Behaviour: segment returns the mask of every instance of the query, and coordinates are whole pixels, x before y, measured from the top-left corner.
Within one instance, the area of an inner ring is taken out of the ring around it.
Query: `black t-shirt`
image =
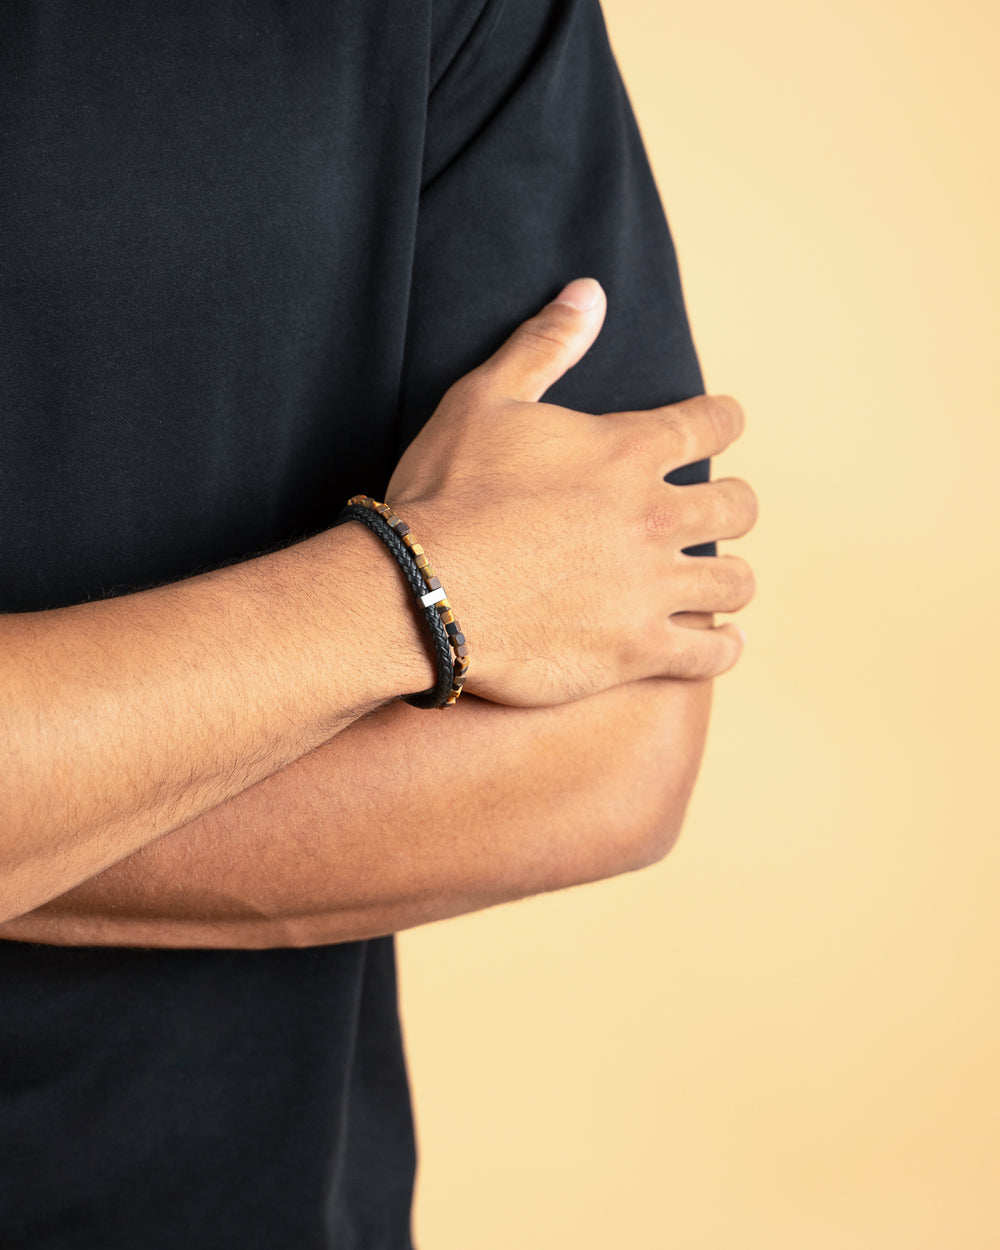
[[[609,292],[609,317],[595,347],[546,397],[591,412],[668,403],[702,390],[666,222],[595,0],[225,0],[162,4],[147,0],[10,0],[0,7],[0,611],[34,611],[142,588],[253,554],[328,526],[351,493],[381,494],[395,461],[448,387],[574,276],[595,275]],[[0,1246],[43,1250],[401,1250],[408,1245],[414,1148],[396,1005],[392,939],[301,950],[183,951],[60,948],[0,942]],[[703,479],[703,463],[675,480]]]

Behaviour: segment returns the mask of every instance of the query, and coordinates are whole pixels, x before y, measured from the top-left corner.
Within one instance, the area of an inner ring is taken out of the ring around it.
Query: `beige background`
[[[759,529],[740,546],[758,570],[758,600],[742,615],[750,640],[741,668],[720,681],[709,750],[683,837],[668,861],[645,873],[425,929],[402,938],[404,1005],[423,1155],[416,1227],[423,1250],[653,1250],[985,1250],[1000,1247],[1000,940],[996,785],[998,696],[998,452],[1000,8],[991,0],[756,0],[604,0],[609,28],[672,223],[708,387],[738,394],[751,417],[744,441],[721,461],[718,472],[748,477],[763,501]]]

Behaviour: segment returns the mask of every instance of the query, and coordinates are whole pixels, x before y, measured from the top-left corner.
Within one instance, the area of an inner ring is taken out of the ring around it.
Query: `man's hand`
[[[754,592],[748,563],[736,556],[701,558],[684,555],[684,547],[746,534],[756,519],[756,499],[748,484],[735,478],[678,487],[663,481],[670,470],[722,452],[743,430],[743,411],[732,399],[703,397],[647,411],[592,415],[537,401],[593,345],[607,308],[602,290],[593,279],[579,279],[517,331],[493,356],[450,388],[433,416],[402,457],[388,486],[389,500],[429,550],[474,649],[466,689],[497,702],[523,706],[558,704],[645,676],[712,677],[732,667],[741,652],[741,635],[732,624],[692,631],[676,615],[688,612],[732,612],[745,606]]]

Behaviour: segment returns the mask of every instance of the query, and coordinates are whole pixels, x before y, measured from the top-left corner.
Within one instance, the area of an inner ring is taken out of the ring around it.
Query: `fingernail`
[[[586,311],[593,308],[600,298],[602,289],[599,283],[593,278],[579,278],[570,282],[552,302],[557,303],[565,303],[581,311]]]

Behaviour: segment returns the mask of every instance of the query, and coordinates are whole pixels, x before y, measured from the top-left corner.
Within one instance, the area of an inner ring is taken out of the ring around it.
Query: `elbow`
[[[639,775],[632,776],[609,800],[602,814],[602,822],[607,834],[607,845],[617,861],[614,871],[621,873],[641,870],[662,862],[674,848],[681,835],[700,765],[700,743],[683,758],[674,758],[669,766],[643,770]]]
[[[711,682],[670,683],[671,702],[663,706],[665,719],[658,724],[659,733],[650,733],[629,754],[626,775],[618,780],[618,794],[629,797],[619,801],[621,817],[628,816],[632,830],[630,871],[649,867],[664,860],[679,840],[701,765],[706,741],[711,701]]]
[[[667,806],[651,818],[643,822],[636,833],[632,859],[627,871],[636,871],[651,867],[663,861],[670,854],[680,837],[686,811],[686,802],[679,806],[675,805]]]
[[[690,793],[690,788],[680,792],[675,789],[658,795],[658,802],[636,806],[626,813],[619,810],[605,817],[606,843],[611,854],[607,875],[612,876],[649,868],[665,860],[678,841],[682,830]]]
[[[520,893],[533,894],[595,882],[648,868],[664,860],[679,839],[693,783],[689,784],[660,784],[654,789],[648,785],[605,791],[601,795],[590,794],[586,812],[578,812],[554,848],[551,843],[541,864],[535,864],[532,882]]]

